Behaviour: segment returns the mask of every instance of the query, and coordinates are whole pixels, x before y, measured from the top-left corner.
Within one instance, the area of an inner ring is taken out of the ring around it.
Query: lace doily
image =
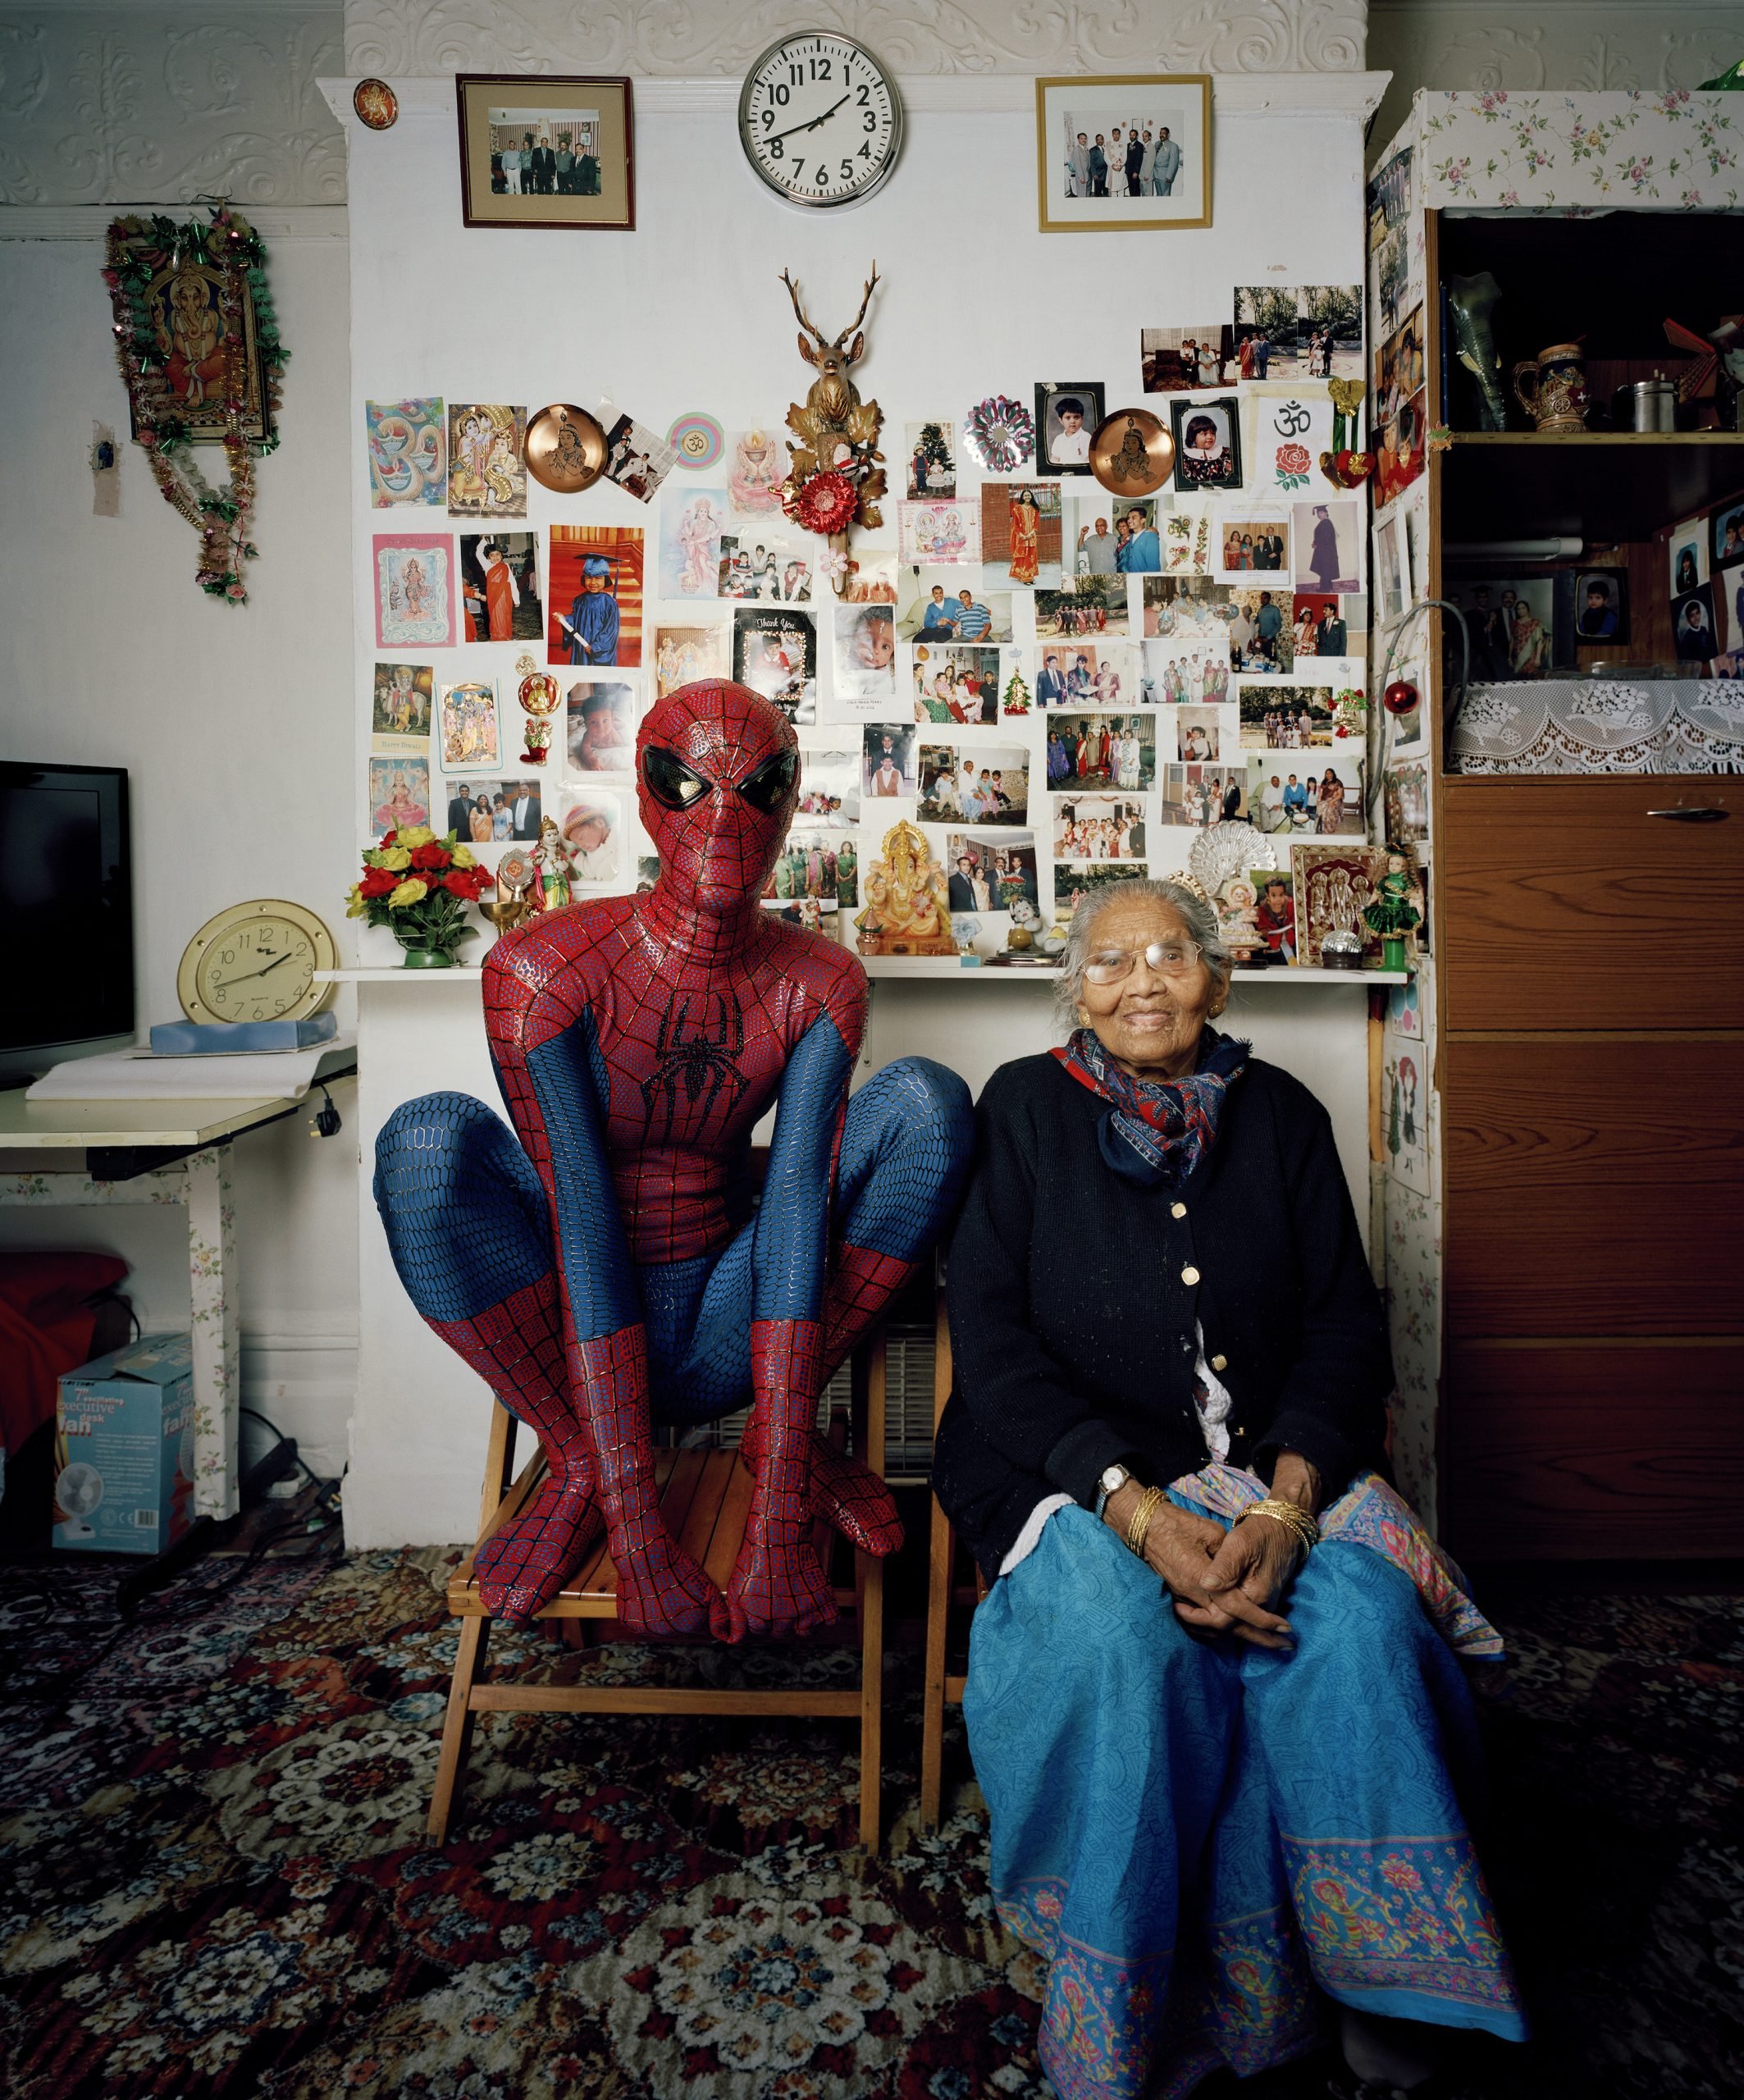
[[[1683,679],[1631,682],[1590,680],[1523,681],[1473,687],[1454,726],[1450,765],[1461,773],[1701,773],[1744,771],[1744,682]]]

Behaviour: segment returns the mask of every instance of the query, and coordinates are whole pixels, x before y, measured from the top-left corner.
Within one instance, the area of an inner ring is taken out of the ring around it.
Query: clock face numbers
[[[201,1003],[218,1020],[236,1022],[279,1019],[308,994],[317,960],[309,936],[289,921],[260,918],[227,929],[207,948],[197,967],[194,983]]]
[[[741,130],[747,156],[765,180],[792,201],[812,205],[840,204],[866,196],[889,172],[900,143],[901,110],[893,89],[877,66],[861,48],[843,38],[823,34],[792,39],[768,52],[750,75],[741,98]]]

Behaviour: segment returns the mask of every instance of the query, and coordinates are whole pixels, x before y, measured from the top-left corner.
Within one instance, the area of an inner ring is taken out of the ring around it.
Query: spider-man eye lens
[[[772,813],[779,808],[792,788],[798,769],[797,753],[789,751],[775,755],[765,761],[737,786],[737,792],[755,809],[765,813]]]
[[[652,746],[643,754],[643,776],[655,799],[669,810],[681,810],[692,806],[708,792],[710,783],[670,751]]]

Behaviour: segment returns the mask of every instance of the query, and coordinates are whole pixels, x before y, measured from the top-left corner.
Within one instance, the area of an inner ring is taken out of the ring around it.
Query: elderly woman
[[[1317,2048],[1335,2006],[1346,2059],[1332,2090],[1366,2096],[1442,2090],[1436,2043],[1447,2027],[1523,2037],[1521,2007],[1456,1792],[1472,1767],[1473,1710],[1456,1653],[1495,1654],[1500,1646],[1407,1506],[1377,1477],[1391,1373],[1386,1333],[1326,1113],[1299,1083],[1208,1025],[1226,1002],[1230,964],[1202,890],[1178,879],[1116,883],[1077,906],[1061,975],[1075,1030],[1066,1048],[1002,1067],[981,1096],[979,1160],[950,1253],[947,1298],[958,1384],[941,1426],[934,1484],[992,1586],[974,1619],[965,1713],[977,1774],[991,1814],[992,1878],[1001,1917],[1051,1963],[1039,2038],[1042,2062],[1061,2100],[1183,2094],[1220,2065],[1247,2077]]]

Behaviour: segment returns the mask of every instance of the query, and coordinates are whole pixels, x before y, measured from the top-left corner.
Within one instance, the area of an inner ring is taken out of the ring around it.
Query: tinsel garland
[[[254,501],[253,459],[276,449],[281,372],[288,356],[281,340],[267,281],[265,245],[249,225],[221,204],[212,208],[210,225],[178,223],[165,214],[116,219],[109,227],[103,278],[111,292],[117,358],[133,412],[136,441],[146,452],[162,495],[201,536],[196,580],[207,594],[240,605],[248,600],[242,565],[258,555],[247,532]],[[225,358],[222,446],[227,463],[227,490],[214,489],[194,461],[192,436],[167,381],[167,354],[157,340],[146,296],[153,276],[184,262],[202,264],[220,273],[219,311]],[[244,306],[253,299],[255,350],[269,436],[252,441],[244,430],[248,408],[248,354]]]

